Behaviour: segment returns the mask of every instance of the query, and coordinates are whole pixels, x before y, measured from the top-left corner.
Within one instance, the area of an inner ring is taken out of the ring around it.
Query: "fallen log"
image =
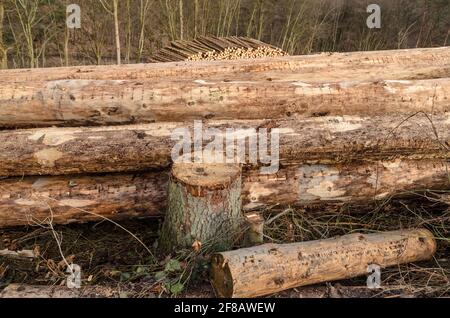
[[[115,220],[150,217],[161,217],[166,210],[169,173],[165,171],[136,174],[85,175],[32,177],[0,179],[0,227],[7,227],[47,223],[52,215],[54,224],[95,221],[107,218]],[[366,204],[374,200],[386,200],[395,195],[407,195],[433,189],[449,189],[448,162],[439,160],[391,160],[372,163],[341,165],[302,165],[282,168],[278,173],[270,175],[262,175],[253,170],[244,170],[242,180],[242,202],[244,211],[266,208],[276,204],[289,205],[305,205],[324,206],[328,204]]]
[[[381,51],[340,53],[325,53],[313,55],[247,60],[207,62],[183,62],[127,65],[81,66],[53,68],[2,70],[0,83],[5,83],[35,81],[51,81],[71,79],[90,80],[167,79],[171,78],[184,79],[203,79],[224,78],[245,80],[249,76],[260,74],[266,79],[289,78],[290,72],[304,74],[297,80],[308,80],[322,83],[324,79],[333,81],[350,80],[410,79],[448,77],[450,54],[450,50],[447,46],[438,48],[429,48]]]
[[[69,289],[63,286],[46,286],[40,285],[10,284],[4,290],[0,292],[0,298],[111,298],[134,297],[136,293],[135,288],[139,291],[146,287],[139,283],[131,285],[130,290],[113,287],[97,285],[93,286],[84,286],[80,289]],[[290,291],[289,294],[282,293],[280,297],[297,298],[361,298],[394,296],[406,298],[416,298],[422,294],[416,295],[406,288],[400,287],[392,287],[388,286],[386,291],[374,290],[369,289],[365,286],[344,286],[337,284],[334,286],[306,286],[297,291]],[[214,297],[213,291],[209,292],[209,290],[202,289],[197,293],[187,292],[182,296],[195,298]],[[155,294],[144,294],[137,292],[137,297],[143,297],[154,298]]]
[[[24,298],[28,299],[37,298],[120,298],[122,294],[125,298],[127,293],[121,293],[119,288],[115,288],[104,286],[85,286],[79,289],[65,287],[63,286],[43,286],[20,284],[9,284],[4,290],[0,292],[0,298]]]
[[[201,119],[249,119],[280,118],[296,116],[307,117],[323,114],[336,115],[377,115],[394,112],[407,113],[431,110],[441,113],[450,110],[446,95],[450,88],[450,79],[438,80],[363,82],[362,83],[348,82],[313,84],[295,81],[242,83],[236,82],[217,83],[200,81],[167,83],[110,81],[102,82],[75,81],[53,82],[33,87],[31,83],[4,85],[0,90],[0,99],[3,105],[0,110],[1,126],[101,125],[115,124],[146,123],[157,121],[177,121]]]
[[[158,244],[160,248],[166,252],[171,252],[181,248],[191,248],[195,243],[202,244],[215,251],[223,251],[231,248],[239,234],[243,219],[241,197],[241,169],[239,165],[173,164],[168,189],[168,207]]]
[[[432,233],[424,229],[417,229],[364,235],[360,234],[353,234],[331,239],[289,244],[269,244],[215,254],[212,260],[211,281],[218,297],[239,298],[257,297],[274,293],[291,288],[325,282],[356,277],[367,273],[368,265],[375,264],[384,267],[430,259],[436,251],[436,242]]]
[[[27,250],[13,251],[6,249],[2,249],[4,250],[0,250],[0,258],[4,258],[19,259],[31,259],[36,258],[39,256],[36,252],[36,251],[31,250]]]
[[[100,221],[106,218],[116,220],[144,217],[160,217],[166,206],[167,174],[161,171],[161,173],[127,174],[129,175],[118,174],[103,176],[99,175],[85,176],[48,177],[0,179],[0,227],[47,224],[51,219],[54,224],[66,224],[76,222]]]
[[[143,125],[78,128],[49,128],[7,131],[0,131],[0,176],[77,174],[82,173],[131,172],[165,168],[172,164],[172,157],[191,160],[194,152],[197,159],[203,156],[203,160],[212,160],[216,163],[225,163],[225,159],[230,157],[225,146],[233,146],[231,158],[236,163],[243,163],[249,166],[262,167],[260,172],[267,173],[276,170],[278,165],[284,166],[302,164],[334,164],[402,158],[407,159],[446,159],[449,155],[446,143],[450,142],[449,115],[430,116],[422,113],[410,116],[376,116],[370,117],[348,116],[339,117],[333,116],[295,120],[216,121],[205,124],[198,122],[194,124],[182,123],[159,123]],[[247,141],[252,141],[253,148],[247,145]]]
[[[420,111],[442,113],[450,111],[448,96],[450,89],[450,78],[422,80],[394,81],[389,80],[375,81],[346,81],[332,82],[328,79],[321,83],[312,83],[298,75],[296,79],[286,80],[259,81],[251,78],[246,81],[233,80],[223,81],[186,80],[136,81],[111,80],[107,81],[72,80],[44,82],[5,83],[0,86],[0,127],[96,126],[103,125],[188,121],[207,119],[223,120],[296,118],[343,115],[373,116],[391,113],[410,114]]]
[[[396,159],[363,164],[326,165],[322,164],[301,165],[293,167],[284,167],[278,173],[270,175],[262,175],[253,170],[244,172],[243,187],[243,206],[246,211],[261,209],[281,203],[295,205],[323,205],[329,203],[357,203],[389,199],[395,195],[409,195],[435,189],[449,189],[450,185],[449,172],[449,162],[441,160],[407,160]]]

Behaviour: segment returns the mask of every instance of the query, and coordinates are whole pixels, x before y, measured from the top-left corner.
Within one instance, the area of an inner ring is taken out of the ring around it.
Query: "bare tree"
[[[194,37],[195,39],[198,35],[198,18],[199,4],[198,0],[194,0]]]
[[[130,63],[131,48],[132,36],[132,26],[131,11],[131,7],[130,0],[126,0],[126,16],[127,14],[126,21],[126,48],[125,59],[126,63]]]
[[[148,12],[150,5],[150,0],[140,0],[140,4],[139,25],[140,32],[139,33],[138,54],[138,62],[140,62],[142,57],[144,47],[145,39],[145,34],[146,20]]]
[[[121,65],[121,53],[120,34],[120,29],[118,14],[118,10],[119,0],[112,0],[112,8],[111,5],[105,0],[99,0],[106,12],[110,13],[114,18],[115,40],[116,49],[116,53],[117,65]]]
[[[16,14],[20,23],[25,40],[29,62],[29,67],[32,68],[36,67],[37,61],[36,62],[34,43],[34,38],[33,34],[34,28],[40,20],[37,15],[38,7],[39,9],[40,0],[14,0],[13,2]]]
[[[6,69],[8,66],[8,58],[7,53],[8,55],[8,49],[5,44],[3,36],[4,32],[3,33],[4,25],[4,16],[5,18],[4,11],[4,1],[0,0],[0,69]]]
[[[183,0],[179,0],[179,11],[180,35],[180,39],[183,40],[184,38],[184,21],[183,4]]]

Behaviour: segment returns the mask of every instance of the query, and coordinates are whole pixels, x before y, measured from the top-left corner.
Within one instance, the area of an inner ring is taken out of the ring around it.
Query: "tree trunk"
[[[180,32],[180,40],[183,40],[184,38],[184,23],[183,0],[179,0],[179,14]]]
[[[276,204],[322,206],[328,204],[343,203],[366,204],[371,201],[387,200],[396,195],[411,195],[437,189],[448,190],[450,185],[449,163],[445,160],[408,160],[394,159],[368,163],[331,165],[325,164],[308,164],[288,167],[284,167],[274,175],[262,175],[256,170],[244,171],[243,188],[243,208],[247,211],[258,209],[263,209]]]
[[[11,284],[0,293],[0,298],[110,298],[131,297],[126,291],[122,292],[116,287],[110,287],[97,285],[93,286],[85,286],[80,289],[69,289],[63,286],[50,286],[18,284]],[[397,286],[394,287],[390,286],[384,292],[380,293],[380,290],[374,289],[369,289],[365,286],[342,286],[337,284],[326,286],[312,286],[304,287],[300,290],[293,291],[288,294],[282,294],[281,297],[298,298],[367,298],[391,296],[400,296],[406,298],[413,298],[420,297],[421,293],[417,295],[410,291],[407,287]],[[214,297],[214,294],[201,290],[201,291],[184,295],[187,297]],[[144,297],[154,297],[154,294],[145,294]],[[141,287],[139,283],[132,286]],[[132,291],[131,296],[136,296]],[[142,297],[141,293],[138,297]],[[143,282],[143,289],[145,284]]]
[[[50,207],[53,214],[53,222],[58,225],[76,222],[98,221],[106,217],[115,220],[150,217],[161,217],[167,207],[167,195],[169,173],[165,171],[126,175],[121,174],[84,176],[34,177],[0,179],[0,227],[20,226],[44,222],[51,216]],[[253,170],[244,170],[242,180],[242,202],[244,211],[263,209],[278,204],[296,206],[313,206],[324,209],[327,205],[344,204],[352,204],[368,206],[367,211],[371,210],[369,203],[375,200],[386,200],[395,195],[409,195],[435,189],[449,190],[450,186],[447,162],[431,161],[392,160],[375,163],[356,165],[305,165],[283,168],[276,174],[267,176]],[[362,214],[366,210],[358,208]]]
[[[199,0],[194,0],[194,39],[196,39],[198,35],[198,31],[199,15]]]
[[[168,177],[166,173],[148,173],[131,175],[79,176],[23,178],[0,180],[0,227],[43,224],[49,221],[52,211],[54,224],[66,224],[76,222],[98,221],[107,218],[115,220],[120,220],[143,217],[160,217],[166,206],[166,189]]]
[[[104,66],[79,66],[67,68],[21,69],[10,70],[2,72],[0,83],[43,81],[48,81],[72,79],[91,80],[121,80],[132,79],[136,80],[177,79],[202,80],[233,80],[237,81],[260,80],[291,80],[304,81],[313,83],[350,81],[403,80],[422,79],[444,77],[450,77],[448,62],[450,58],[450,49],[446,47],[434,48],[382,51],[322,54],[250,60],[222,61],[207,62],[139,64],[122,67],[110,65]]]
[[[206,158],[214,144],[206,138],[206,132],[214,130],[215,142],[224,144],[223,140],[232,142],[250,140],[256,149],[235,142],[235,148],[239,148],[245,156],[234,156],[235,163],[243,163],[249,166],[262,167],[268,171],[276,169],[278,163],[282,166],[302,164],[344,164],[353,162],[401,159],[445,159],[449,156],[447,144],[450,140],[447,115],[429,117],[421,113],[414,116],[378,116],[368,117],[350,116],[338,117],[332,116],[294,120],[217,121],[202,125],[199,121],[195,125],[187,123],[164,123],[141,125],[86,128],[52,128],[6,131],[0,132],[0,176],[51,175],[86,173],[144,171],[153,168],[164,168],[172,165],[172,156],[177,156],[175,145],[180,146],[179,133],[183,132],[184,141],[191,147],[182,155],[187,156],[194,150]],[[205,136],[203,143],[203,152],[199,151],[200,147],[194,145],[192,137],[196,136],[194,128],[201,131]],[[216,147],[216,163],[225,163],[226,148]],[[260,140],[272,140],[264,147]],[[259,136],[259,147],[255,142]],[[275,144],[279,137],[279,147]],[[226,133],[230,131],[234,128],[234,133]]]
[[[79,289],[74,288],[70,289],[64,286],[36,286],[21,284],[11,284],[0,293],[0,298],[26,298],[30,299],[37,298],[120,298],[121,295],[120,290],[121,289],[103,286],[86,286]]]
[[[115,35],[116,55],[117,65],[121,65],[121,53],[120,34],[120,28],[118,14],[118,9],[119,1],[117,0],[113,0],[113,9],[114,23]]]
[[[178,248],[191,248],[194,243],[200,244],[209,249],[224,251],[231,248],[238,235],[242,221],[241,202],[241,168],[237,165],[218,165],[174,164],[169,185],[168,208],[159,242],[161,249],[170,252]]]
[[[147,123],[166,121],[188,121],[208,119],[222,120],[259,119],[277,119],[351,115],[366,116],[389,114],[412,114],[419,111],[439,113],[449,112],[448,92],[450,92],[450,78],[439,79],[398,81],[347,81],[316,83],[301,82],[296,79],[286,79],[274,81],[241,81],[231,80],[227,81],[179,80],[124,81],[120,80],[106,81],[74,80],[43,82],[3,83],[0,88],[0,127],[90,126],[95,125]]]
[[[246,231],[244,235],[244,246],[252,246],[259,245],[264,243],[264,229],[265,221],[261,214],[256,213],[252,212],[245,215],[245,223]]]
[[[0,69],[7,69],[8,67],[8,58],[7,54],[8,50],[4,42],[4,36],[3,38],[4,32],[3,33],[4,28],[4,13],[5,13],[4,9],[4,5],[3,1],[0,1]]]
[[[279,245],[275,244],[267,244],[261,246],[220,253],[213,256],[212,267],[212,283],[217,295],[221,297],[237,297],[242,298],[263,296],[291,288],[324,282],[351,278],[366,274],[368,269],[368,265],[374,264],[384,267],[430,259],[436,251],[436,243],[432,233],[424,229],[417,229],[364,235],[360,234],[353,234],[331,239]]]

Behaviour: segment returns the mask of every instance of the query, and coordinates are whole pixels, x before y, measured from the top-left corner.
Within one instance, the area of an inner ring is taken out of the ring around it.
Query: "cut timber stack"
[[[250,38],[233,36],[228,37],[201,36],[192,41],[180,40],[172,42],[149,58],[147,62],[152,62],[156,63],[161,62],[188,61],[201,61],[206,60],[210,61],[217,60],[228,60],[248,58],[273,57],[283,56],[288,55],[280,49],[266,43]]]
[[[279,172],[267,176],[259,173],[264,163],[248,164],[243,166],[241,199],[245,211],[277,204],[299,204],[366,201],[388,197],[399,192],[448,188],[447,167],[449,135],[450,48],[347,53],[214,62],[184,62],[141,65],[2,71],[0,79],[0,126],[6,129],[0,132],[0,178],[0,226],[22,225],[45,219],[51,205],[55,223],[98,220],[106,217],[120,219],[135,217],[160,216],[167,206],[167,190],[169,170],[172,164],[171,151],[176,143],[171,136],[177,127],[193,131],[194,120],[202,121],[203,129],[211,128],[224,132],[228,128],[234,128],[236,136],[252,139],[260,129],[280,133],[279,158],[273,157],[273,163],[279,164]]]

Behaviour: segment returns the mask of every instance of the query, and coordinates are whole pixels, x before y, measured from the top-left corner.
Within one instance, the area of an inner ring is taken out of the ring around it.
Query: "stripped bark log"
[[[145,217],[161,217],[167,207],[168,172],[148,172],[141,174],[117,174],[84,176],[34,177],[0,179],[0,227],[18,226],[46,222],[51,215],[50,207],[53,213],[53,223],[60,224],[101,220],[105,217],[116,220]],[[450,189],[448,162],[438,160],[392,160],[372,163],[344,165],[304,165],[282,168],[278,173],[271,175],[262,175],[253,170],[244,170],[242,182],[242,203],[245,211],[265,208],[276,204],[325,206],[327,204],[366,204],[374,200],[386,200],[395,195],[412,193],[435,189]]]
[[[121,289],[103,286],[86,286],[79,289],[70,288],[59,286],[37,286],[21,284],[11,284],[4,289],[0,294],[0,298],[24,298],[28,299],[37,298],[120,298],[121,296],[120,290]]]
[[[361,234],[353,234],[331,239],[289,244],[268,244],[260,246],[216,254],[212,261],[212,283],[217,295],[221,297],[240,297],[244,298],[261,296],[300,286],[309,285],[329,281],[351,278],[366,274],[368,265],[375,264],[384,267],[430,259],[436,251],[436,243],[432,233],[424,229],[418,229],[365,235]]]
[[[41,224],[46,224],[53,214],[53,224],[66,224],[76,222],[98,221],[107,218],[117,220],[144,217],[160,216],[166,205],[166,195],[167,175],[164,171],[160,173],[128,174],[129,175],[85,176],[48,177],[0,179],[0,227]]]
[[[243,218],[241,208],[241,170],[239,165],[214,165],[192,164],[175,164],[172,169],[168,193],[168,207],[161,233],[159,245],[164,251],[171,252],[178,248],[191,248],[194,243],[206,246],[211,250],[222,251],[231,248],[238,235]]]
[[[143,125],[84,128],[49,128],[9,131],[0,132],[0,176],[49,175],[88,173],[143,171],[154,168],[165,168],[172,164],[172,153],[175,145],[186,143],[190,144],[187,154],[195,151],[212,160],[210,150],[215,150],[215,163],[225,163],[226,153],[225,141],[241,141],[234,145],[248,155],[238,161],[242,163],[260,167],[270,165],[275,169],[279,162],[282,166],[301,164],[334,164],[402,158],[417,159],[449,158],[448,144],[450,140],[449,115],[430,116],[420,113],[413,116],[376,116],[370,117],[348,116],[341,117],[331,116],[298,120],[217,121],[206,124],[164,123]],[[247,138],[254,141],[260,140],[259,149],[249,150],[244,143]],[[192,137],[203,144],[204,150],[199,152]],[[268,150],[261,141],[265,137],[272,140]],[[194,126],[206,136],[203,138],[195,135]],[[213,133],[214,140],[206,138],[208,128]],[[277,132],[279,137],[279,150],[276,146]]]
[[[379,200],[388,200],[395,196],[409,196],[422,193],[428,190],[439,189],[450,189],[449,163],[444,160],[409,160],[396,159],[362,164],[327,165],[321,164],[301,165],[293,167],[284,167],[278,173],[271,175],[261,175],[256,171],[244,171],[243,190],[243,206],[246,211],[264,208],[281,203],[295,205],[323,205],[327,203],[361,203]]]
[[[448,77],[450,54],[450,50],[447,46],[440,48],[429,48],[383,51],[340,53],[327,53],[314,55],[285,57],[253,60],[243,60],[216,62],[185,62],[129,65],[115,66],[111,65],[103,66],[85,66],[35,69],[4,70],[0,79],[1,83],[36,81],[50,81],[72,79],[88,80],[163,79],[173,78],[182,79],[193,79],[230,78],[243,80],[260,73],[262,78],[289,78],[290,73],[298,73],[303,74],[301,79],[321,82],[325,79],[334,81],[349,80],[356,80],[403,79]]]
[[[11,284],[4,289],[0,294],[0,298],[116,298],[133,296],[137,293],[131,289],[129,294],[127,290],[121,291],[117,288],[97,285],[93,286],[84,286],[81,290],[75,289],[71,289],[61,286],[41,286],[21,284]],[[291,291],[281,294],[281,297],[298,298],[367,298],[385,296],[398,296],[406,298],[414,298],[422,295],[416,295],[406,288],[399,286],[387,286],[385,291],[375,290],[368,289],[366,286],[342,286],[338,284],[334,286],[309,286],[295,291]],[[185,297],[214,297],[213,291],[210,293],[202,289],[200,292],[186,294]],[[138,292],[138,297],[145,297],[154,298],[156,295],[145,293],[143,294]],[[143,287],[141,284],[132,284],[137,290],[141,290],[145,288],[145,283]]]
[[[329,115],[380,115],[388,113],[398,113],[409,114],[419,111],[432,111],[436,114],[450,111],[450,104],[448,100],[450,89],[450,78],[439,79],[404,81],[346,81],[332,82],[328,79],[321,83],[312,83],[298,74],[297,78],[267,81],[259,81],[251,78],[246,81],[233,80],[229,81],[180,80],[142,81],[101,81],[75,80],[44,82],[4,83],[0,88],[0,127],[84,126],[95,125],[126,124],[213,119],[217,120],[299,118]]]

